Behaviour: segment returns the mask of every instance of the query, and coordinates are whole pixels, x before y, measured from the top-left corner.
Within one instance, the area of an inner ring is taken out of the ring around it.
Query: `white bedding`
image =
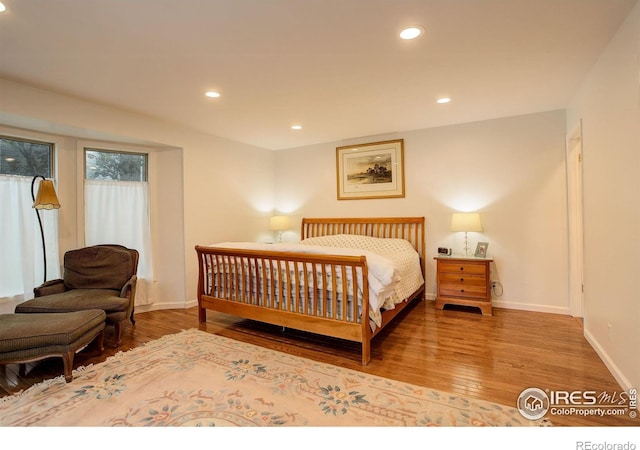
[[[373,238],[365,236],[349,235],[334,235],[307,239],[298,243],[288,243],[266,244],[247,242],[223,242],[210,245],[210,247],[253,250],[276,251],[349,256],[363,256],[367,257],[370,315],[372,326],[381,326],[381,310],[386,309],[393,309],[397,303],[405,299],[419,288],[424,281],[422,275],[419,256],[408,241],[401,239]],[[361,280],[358,285],[362,286]]]
[[[394,268],[394,272],[397,276],[396,282],[389,286],[386,292],[380,294],[383,298],[380,307],[384,309],[393,309],[396,304],[406,299],[418,289],[424,282],[419,255],[408,240],[396,238],[379,238],[359,235],[339,234],[304,239],[300,244],[318,246],[331,247],[330,253],[337,248],[345,248],[351,251],[357,250],[366,255],[374,254],[379,258],[384,258],[390,261]],[[369,256],[367,260],[369,265]]]

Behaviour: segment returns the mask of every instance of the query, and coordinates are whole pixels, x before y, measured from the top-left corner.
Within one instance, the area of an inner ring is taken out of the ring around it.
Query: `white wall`
[[[154,267],[157,279],[155,303],[150,308],[182,307],[196,303],[197,263],[194,247],[199,244],[236,239],[257,239],[268,227],[268,218],[273,208],[273,152],[197,132],[152,118],[31,87],[0,78],[0,127],[22,133],[38,132],[62,138],[58,153],[58,194],[63,207],[59,210],[60,226],[60,253],[80,245],[82,219],[78,213],[82,193],[77,174],[80,167],[77,144],[83,139],[140,145],[157,149],[154,153],[155,172],[149,176],[157,195],[154,201]]]
[[[571,101],[567,116],[569,129],[582,119],[583,139],[585,290],[585,334],[622,386],[627,388],[640,386],[640,285],[638,281],[640,273],[640,103],[640,4],[637,4]]]
[[[485,232],[470,234],[469,238],[474,249],[477,241],[489,241],[489,255],[495,259],[492,269],[492,278],[503,284],[504,292],[500,298],[494,298],[494,306],[499,306],[568,314],[568,271],[565,148],[565,115],[562,110],[543,113],[394,134],[368,137],[276,152],[276,206],[299,220],[303,216],[355,217],[396,216],[425,216],[427,225],[427,294],[432,298],[435,291],[435,265],[433,259],[439,246],[453,247],[455,252],[462,252],[463,236],[449,231],[451,213],[460,210],[482,212]],[[336,200],[336,147],[346,145],[404,138],[406,197],[401,199]],[[292,240],[299,237],[298,233],[288,232],[282,238]]]

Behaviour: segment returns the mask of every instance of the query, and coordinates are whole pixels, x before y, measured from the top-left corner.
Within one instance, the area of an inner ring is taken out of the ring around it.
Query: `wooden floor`
[[[621,393],[621,388],[583,336],[582,323],[568,316],[494,308],[494,316],[483,316],[474,310],[435,310],[433,301],[420,301],[409,308],[373,340],[372,361],[368,366],[360,366],[360,345],[249,321],[218,313],[209,312],[207,323],[199,327],[196,308],[180,310],[166,310],[137,314],[135,327],[128,324],[123,328],[121,351],[184,329],[193,328],[308,358],[426,387],[515,407],[517,397],[525,388],[536,387],[545,390],[590,390]],[[26,374],[20,376],[17,365],[6,365],[4,373],[0,368],[0,397],[15,393],[45,379],[61,375],[63,362],[59,358],[26,365]],[[555,426],[639,426],[640,420],[627,417],[548,416]],[[107,347],[100,357],[76,356],[75,367],[100,362],[119,350]],[[112,331],[108,327],[107,344],[112,340]]]

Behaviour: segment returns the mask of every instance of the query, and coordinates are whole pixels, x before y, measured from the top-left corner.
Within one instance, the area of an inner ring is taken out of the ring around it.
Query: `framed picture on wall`
[[[336,150],[337,192],[337,200],[356,199],[369,199],[405,197],[403,150],[403,139],[339,147]]]
[[[477,257],[485,258],[487,255],[487,249],[489,244],[486,242],[478,242],[476,248],[474,256]]]

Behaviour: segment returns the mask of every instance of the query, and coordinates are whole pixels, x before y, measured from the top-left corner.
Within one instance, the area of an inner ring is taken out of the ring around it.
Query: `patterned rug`
[[[235,426],[245,427],[264,426],[534,426],[543,424],[523,418],[516,409],[488,402],[467,399],[442,392],[317,362],[192,329],[159,339],[126,352],[121,352],[102,363],[74,370],[74,380],[66,384],[63,376],[38,384],[16,395],[0,399],[0,426]]]

